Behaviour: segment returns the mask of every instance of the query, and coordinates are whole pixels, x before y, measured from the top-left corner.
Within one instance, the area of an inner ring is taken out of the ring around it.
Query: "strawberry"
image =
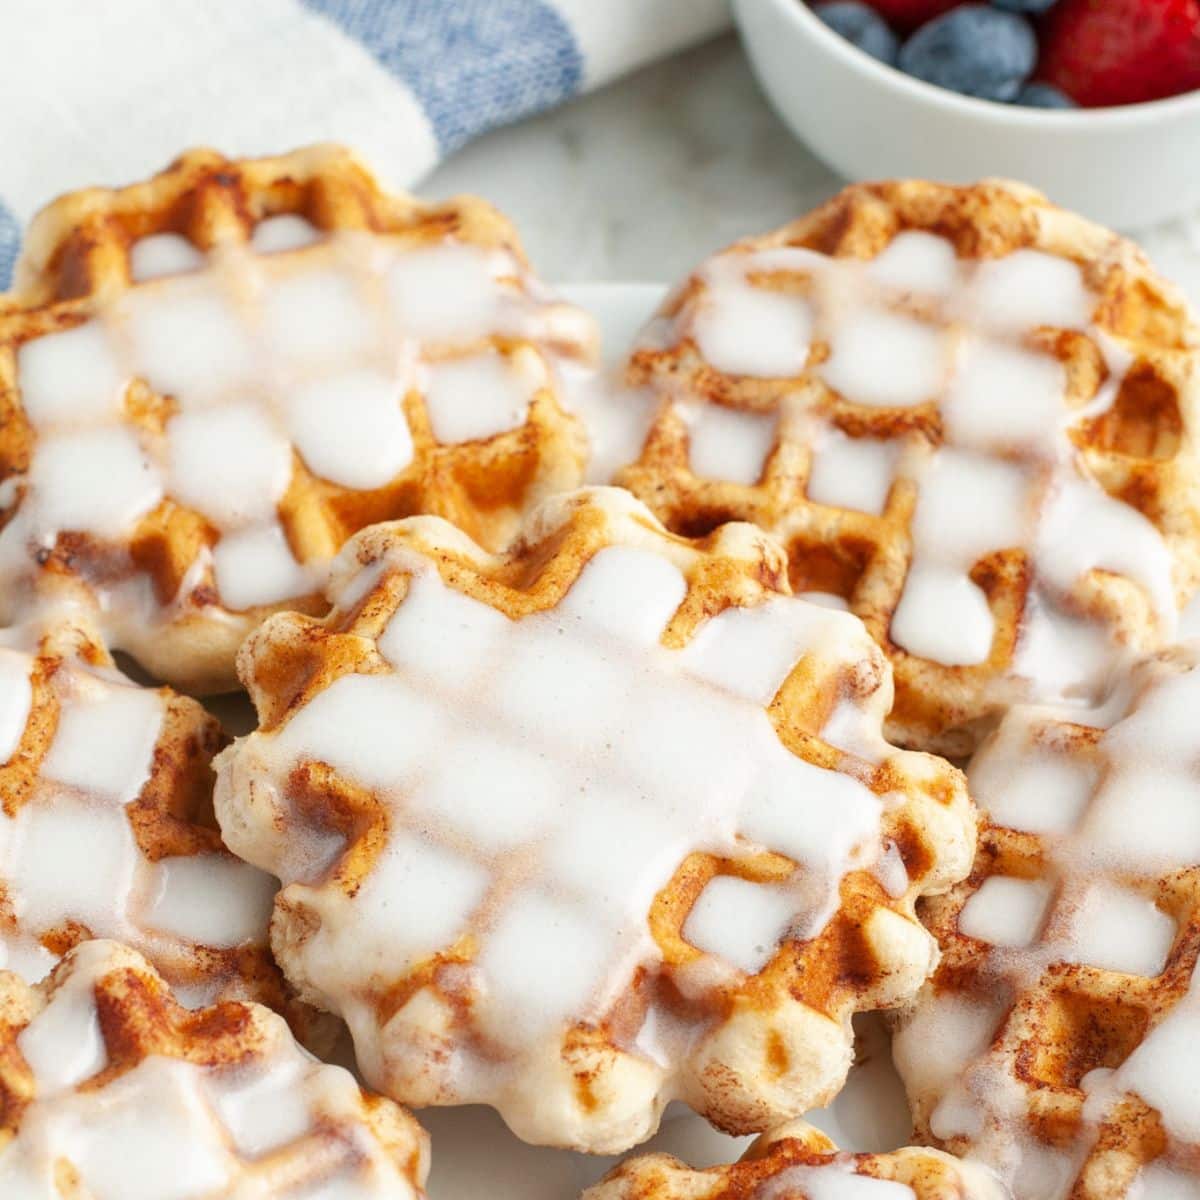
[[[1038,76],[1086,106],[1118,105],[1152,100],[1200,88],[1200,0],[1062,0],[1042,22],[1042,45]]]
[[[909,32],[933,18],[956,6],[962,0],[867,0],[871,7],[881,14],[894,29],[901,33]]]

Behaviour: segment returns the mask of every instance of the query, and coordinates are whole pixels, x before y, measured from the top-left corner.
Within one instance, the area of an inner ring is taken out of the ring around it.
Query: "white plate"
[[[570,1200],[619,1160],[527,1146],[512,1135],[493,1111],[482,1107],[418,1110],[418,1117],[431,1133],[433,1149],[429,1193],[431,1200]],[[892,1066],[887,1037],[879,1018],[867,1016],[856,1023],[859,1061],[842,1092],[829,1108],[808,1115],[843,1148],[853,1150],[889,1150],[907,1142],[912,1128],[904,1093]],[[614,370],[623,359],[635,333],[665,294],[662,284],[577,284],[560,289],[570,300],[590,310],[600,321],[606,367]],[[668,1109],[659,1134],[642,1148],[671,1152],[699,1167],[737,1159],[752,1139],[724,1136],[679,1104]],[[254,717],[246,697],[238,695],[213,698],[207,705],[233,734],[253,729]]]

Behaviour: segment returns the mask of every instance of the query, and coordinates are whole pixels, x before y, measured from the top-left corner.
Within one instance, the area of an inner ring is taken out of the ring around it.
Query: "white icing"
[[[51,334],[22,344],[17,355],[17,378],[23,409],[36,429],[43,430],[62,425],[74,425],[112,418],[120,411],[123,393],[128,382],[107,331],[97,323],[87,323],[65,331]]]
[[[1200,1180],[1185,1175],[1157,1163],[1151,1163],[1138,1174],[1128,1194],[1129,1200],[1200,1200]]]
[[[317,694],[289,722],[280,736],[280,750],[349,770],[368,787],[384,788],[398,781],[412,782],[412,766],[424,745],[444,735],[438,713],[400,679],[388,674],[346,676]]]
[[[1035,592],[1028,596],[1013,663],[1013,675],[1030,681],[1035,696],[1090,697],[1097,695],[1119,656],[1118,648],[1102,623],[1082,619],[1064,612],[1042,595]]]
[[[424,390],[424,401],[434,437],[439,443],[448,444],[484,439],[518,428],[525,423],[529,402],[542,380],[518,359],[510,359],[494,351],[483,355],[439,362],[429,367]]]
[[[37,526],[49,532],[66,529],[92,533],[103,539],[126,535],[139,518],[152,510],[162,498],[161,476],[143,452],[133,431],[118,427],[45,437],[40,441],[29,472],[29,481],[33,492]]]
[[[199,269],[205,262],[205,254],[180,234],[162,233],[144,237],[134,242],[130,249],[130,277],[135,282],[142,282],[164,276],[185,273]]]
[[[1132,760],[1140,769],[1152,765],[1159,769],[1174,766],[1190,770],[1200,756],[1200,738],[1194,717],[1200,702],[1200,671],[1189,669],[1156,680],[1153,686],[1139,696],[1133,709],[1105,734],[1105,745],[1118,762]],[[1193,650],[1190,646],[1183,661],[1190,663]],[[1147,753],[1147,746],[1153,746],[1158,753],[1153,756]]]
[[[1060,401],[1066,393],[1066,369],[1052,356],[975,337],[960,347],[958,366],[941,404],[946,437],[958,445],[985,451],[1027,446],[1036,451],[1050,444],[1069,415]]]
[[[500,652],[510,622],[501,612],[477,604],[457,591],[427,586],[423,578],[415,577],[410,581],[407,596],[377,640],[380,653],[399,670],[427,676],[438,675],[450,689],[466,690],[472,681],[478,664],[486,663],[492,655]],[[446,622],[453,623],[455,655],[446,655],[437,636]],[[364,739],[361,750],[353,756],[366,765],[377,753],[369,739]],[[395,691],[388,693],[388,703],[393,706],[401,701]],[[369,711],[359,713],[359,720],[369,720]],[[321,746],[313,746],[313,754],[322,757]],[[421,719],[415,712],[406,716],[410,719]],[[387,686],[381,681],[371,687]],[[305,720],[303,711],[296,719]]]
[[[971,770],[971,791],[977,802],[985,806],[994,822],[1019,831],[1043,834],[1066,834],[1075,829],[1093,794],[1097,783],[1096,770],[1074,758],[1055,755],[1047,751],[1024,750],[1012,760],[993,749],[979,757]]]
[[[221,949],[229,949],[245,943],[259,941],[269,922],[276,886],[271,876],[222,855],[165,858],[156,864],[157,887],[155,897],[147,906],[145,919],[148,925],[184,940]]]
[[[1029,524],[1029,480],[1026,472],[1017,466],[961,451],[946,449],[934,454],[921,488],[912,528],[916,556],[928,555],[948,563],[956,563],[966,569],[990,551],[1021,545]],[[973,496],[973,503],[962,504],[964,496]]]
[[[20,926],[38,933],[59,927],[69,920],[79,922],[99,936],[124,934],[129,927],[122,904],[129,904],[138,863],[138,851],[128,820],[119,809],[95,806],[62,794],[46,801],[23,804],[8,835],[3,869],[10,903]]]
[[[583,483],[605,485],[611,483],[617,469],[638,459],[658,409],[656,398],[652,390],[622,387],[605,375],[576,369],[568,370],[569,364],[564,364],[563,373],[564,390],[562,396],[563,406],[579,418],[588,432],[589,454]]]
[[[157,693],[129,687],[105,687],[100,685],[63,701],[55,734],[41,768],[44,777],[85,792],[94,791],[123,804],[135,799],[148,777],[154,749],[163,721],[163,701]]]
[[[291,474],[291,450],[286,439],[276,430],[257,406],[249,404],[231,404],[220,408],[179,414],[167,423],[168,488],[177,501],[200,512],[220,528],[272,520]]]
[[[126,807],[140,796],[152,773],[166,715],[161,693],[134,686],[112,670],[96,669],[69,657],[48,673],[46,686],[57,701],[57,722],[32,788],[11,814],[0,814],[0,885],[15,923],[0,936],[0,964],[36,982],[56,960],[38,940],[74,921],[94,936],[118,938],[147,952],[163,970],[207,968],[196,948],[224,949],[265,942],[275,883],[269,876],[229,857],[210,854],[150,861],[138,846]],[[4,648],[0,659],[27,688],[34,661],[26,654]],[[15,710],[9,732],[20,733],[33,714],[26,696],[18,729]]]
[[[1175,605],[1170,552],[1148,519],[1138,511],[1081,480],[1066,481],[1049,502],[1038,533],[1036,554],[1043,577],[1065,592],[1084,574],[1098,568],[1122,574],[1141,584],[1168,628],[1175,624]],[[1087,530],[1087,538],[1080,535],[1080,530]]]
[[[235,1166],[223,1143],[220,1131],[203,1104],[191,1070],[185,1064],[151,1057],[106,1090],[105,1103],[92,1109],[86,1121],[77,1119],[70,1159],[95,1200],[184,1200],[223,1189],[231,1182]]]
[[[1189,992],[1145,1038],[1108,1081],[1108,1089],[1117,1094],[1131,1090],[1158,1110],[1167,1133],[1184,1143],[1195,1144],[1200,1138],[1200,1003],[1196,979],[1194,975]]]
[[[1029,483],[1026,473],[1017,466],[964,451],[945,449],[936,452],[925,472],[912,524],[913,556],[905,586],[891,624],[891,639],[904,649],[944,663],[970,665],[987,659],[995,625],[982,590],[968,577],[972,566],[990,551],[1022,545],[1029,521]]]
[[[949,340],[937,327],[883,310],[865,309],[846,316],[831,337],[829,358],[818,368],[818,373],[828,385],[850,402],[875,407],[910,407],[935,399],[941,390],[949,365]]]
[[[798,597],[818,606],[845,612],[849,612],[849,604],[847,600],[838,594],[814,591],[798,593]]]
[[[261,298],[263,331],[270,352],[294,369],[309,361],[359,359],[374,347],[382,315],[362,290],[360,281],[341,267],[298,271],[282,276],[268,285]]]
[[[522,1045],[549,1032],[558,1034],[565,1015],[583,1012],[596,1000],[597,981],[603,979],[607,949],[584,909],[544,893],[525,891],[503,909],[479,956],[478,967],[485,978],[488,997],[482,1016],[485,1028],[495,1037]]]
[[[319,240],[321,233],[309,222],[296,214],[281,214],[261,220],[254,228],[251,238],[251,247],[260,254],[271,254],[303,248]]]
[[[990,651],[995,625],[984,592],[960,570],[933,563],[914,562],[910,568],[902,594],[890,624],[890,635],[897,645],[910,652],[949,665],[972,665],[985,661]]]
[[[849,1161],[835,1161],[827,1164],[792,1166],[772,1177],[766,1188],[759,1190],[760,1200],[872,1200],[917,1200],[916,1193],[906,1184],[857,1174]]]
[[[428,561],[409,551],[394,551],[409,577],[408,593],[376,643],[393,673],[343,676],[318,693],[274,735],[253,734],[237,754],[282,782],[297,762],[318,761],[377,793],[388,814],[388,843],[353,897],[333,888],[307,889],[304,900],[320,913],[319,928],[300,951],[304,970],[349,1018],[365,1070],[378,1079],[388,1071],[389,1040],[355,998],[371,979],[394,979],[425,958],[459,944],[475,945],[472,1014],[516,1054],[535,1054],[542,1037],[560,1037],[566,1023],[598,1015],[639,966],[660,961],[646,921],[653,899],[693,849],[730,853],[757,843],[793,859],[793,874],[768,885],[714,879],[689,917],[685,935],[719,969],[758,970],[789,927],[811,938],[837,905],[839,879],[878,857],[881,800],[857,779],[803,762],[782,745],[764,709],[797,661],[809,653],[836,654],[861,644],[861,628],[849,617],[781,596],[753,609],[731,608],[706,622],[688,647],[668,650],[660,640],[686,590],[680,569],[653,550],[612,546],[594,556],[556,607],[514,621],[446,586]],[[242,853],[265,866],[261,843],[244,845],[224,815],[227,834]],[[455,1070],[487,1072],[464,1048]]]
[[[222,537],[213,550],[213,568],[218,587],[227,605],[234,610],[245,610],[256,606],[278,603],[290,598],[305,595],[317,590],[317,576],[313,570],[298,562],[292,553],[282,526],[275,522],[250,527]]]
[[[896,1061],[911,1095],[922,1095],[947,1091],[958,1075],[972,1062],[985,1053],[999,1029],[1007,1008],[1002,997],[995,995],[969,998],[953,994],[927,993],[894,1035],[893,1048]]]
[[[57,957],[38,942],[26,937],[9,933],[4,939],[0,939],[0,969],[11,971],[15,973],[28,983],[36,983],[43,979],[53,967]]]
[[[1192,774],[1172,768],[1169,757],[1164,764],[1139,764],[1136,770],[1115,770],[1095,796],[1080,833],[1080,844],[1096,858],[1148,873],[1175,863],[1200,862],[1200,811],[1196,803],[1196,784]]]
[[[867,844],[878,829],[879,800],[856,780],[844,775],[833,775],[798,758],[776,777],[760,782],[749,796],[741,823],[744,835],[809,867],[814,874],[842,873],[853,859],[856,848]],[[797,819],[797,802],[803,804],[803,820]]]
[[[230,1200],[268,1195],[298,1197],[347,1186],[355,1200],[417,1200],[420,1168],[407,1165],[420,1155],[401,1127],[393,1144],[385,1148],[368,1128],[359,1090],[346,1070],[315,1061],[294,1043],[280,1019],[260,1010],[257,1016],[269,1035],[227,1066],[207,1065],[202,1044],[192,1061],[152,1054],[101,1083],[79,1087],[109,1065],[96,1007],[96,988],[110,972],[129,962],[115,959],[113,943],[91,941],[73,953],[70,970],[58,978],[49,1001],[18,1036],[17,1044],[34,1072],[34,1090],[16,1120],[15,1136],[0,1150],[0,1190],[14,1200],[56,1200],[60,1193],[53,1180],[71,1177],[91,1200]],[[268,1155],[277,1156],[265,1175],[258,1163]]]
[[[705,888],[693,906],[683,927],[683,936],[696,948],[717,956],[749,974],[757,973],[772,957],[793,919],[796,904],[793,897],[768,885],[754,883],[731,876],[717,875]]]
[[[835,428],[825,429],[813,442],[812,463],[806,487],[808,498],[822,504],[851,509],[876,515],[883,512],[894,477],[899,449],[896,444],[878,439],[849,437]]]
[[[980,557],[1002,549],[1024,553],[1032,572],[1012,673],[1037,697],[1094,696],[1118,653],[1101,622],[1066,616],[1077,609],[1083,577],[1096,568],[1128,577],[1145,589],[1162,632],[1169,635],[1176,621],[1170,555],[1158,530],[1135,508],[1111,497],[1087,475],[1069,436],[1070,426],[1111,403],[1132,360],[1125,348],[1091,322],[1095,302],[1076,263],[1038,251],[1022,249],[997,259],[960,260],[948,240],[924,231],[903,231],[873,259],[833,258],[798,247],[726,252],[707,262],[684,295],[677,317],[652,324],[646,341],[663,349],[692,337],[707,364],[736,376],[783,377],[792,384],[779,398],[781,418],[813,450],[806,494],[815,502],[879,515],[898,467],[919,493],[911,569],[898,602],[890,636],[902,649],[950,666],[978,665],[989,656],[994,623],[983,595],[968,579]],[[805,377],[810,339],[829,350],[810,370],[846,403],[904,409],[930,402],[939,408],[943,444],[921,458],[922,432],[902,433],[887,445],[849,438],[829,426],[824,398]],[[1034,346],[1029,335],[1041,327],[1083,331],[1103,355],[1109,377],[1096,395],[1068,408],[1066,370],[1052,353]],[[699,475],[745,483],[759,482],[745,438],[712,437]],[[803,336],[790,336],[786,314],[803,312]]]
[[[382,372],[364,370],[327,377],[300,385],[285,394],[284,405],[290,438],[311,472],[335,484],[359,490],[381,487],[400,474],[411,463],[414,451],[411,434],[401,406],[401,394],[396,382]],[[349,420],[356,425],[355,437],[345,436]]]
[[[765,377],[786,377],[800,373],[807,361],[812,330],[812,313],[806,299],[755,286],[747,277],[756,264],[756,256],[732,256],[736,261],[716,259],[709,267],[709,287],[694,317],[692,331],[702,356],[716,368],[732,374]]]
[[[1021,1157],[1013,1173],[1012,1183],[1014,1195],[1027,1196],[1032,1200],[1069,1200],[1069,1193],[1080,1166],[1077,1156],[1063,1152],[1030,1138],[1027,1145],[1023,1147]]]
[[[207,274],[146,284],[127,293],[119,302],[113,317],[128,339],[131,373],[144,379],[158,392],[178,397],[184,403],[215,396],[225,389],[245,383],[254,376],[254,351],[251,336],[232,298],[225,294],[214,276]]]
[[[312,1114],[304,1083],[311,1069],[302,1056],[297,1054],[291,1059],[284,1058],[275,1069],[243,1080],[236,1078],[228,1083],[211,1076],[208,1082],[209,1097],[221,1121],[231,1133],[238,1152],[250,1158],[258,1158],[298,1140],[308,1132],[312,1123]]]
[[[214,583],[225,606],[237,610],[297,598],[311,591],[325,563],[301,566],[277,521],[277,509],[291,482],[296,451],[311,473],[335,486],[357,490],[385,488],[410,468],[416,451],[402,400],[422,386],[435,438],[450,443],[494,436],[525,424],[529,402],[539,388],[558,390],[560,361],[583,374],[594,334],[586,314],[554,301],[510,253],[453,243],[413,246],[389,235],[348,232],[325,238],[304,219],[284,214],[259,223],[248,246],[225,244],[208,258],[175,234],[156,234],[136,242],[131,251],[132,285],[119,295],[98,297],[96,316],[77,327],[27,342],[17,355],[21,402],[37,434],[27,477],[10,479],[4,503],[21,505],[0,534],[0,584],[28,575],[34,555],[67,531],[108,539],[129,538],[139,520],[167,498],[204,516],[221,535],[215,546],[203,545],[188,568],[178,600]],[[99,585],[116,628],[138,627],[158,615],[154,597],[143,609],[129,603],[129,562],[123,580]],[[138,387],[124,398],[134,380],[169,400],[162,406]]]
[[[59,987],[37,1017],[16,1038],[17,1047],[33,1075],[38,1095],[47,1096],[72,1088],[100,1072],[107,1064],[108,1058],[92,990],[85,980],[71,976]]]
[[[866,275],[878,284],[905,292],[938,296],[949,296],[959,283],[962,272],[953,245],[940,236],[917,230],[908,230],[897,234],[879,254],[866,265]]]
[[[471,247],[447,244],[410,250],[396,257],[387,273],[386,282],[400,328],[406,335],[427,341],[467,343],[496,329],[505,300],[514,293],[498,276],[500,272],[518,273],[516,263],[507,259],[495,260]]]
[[[703,624],[683,652],[689,670],[702,680],[763,706],[770,702],[795,664],[805,653],[819,652],[822,636],[834,644],[858,631],[857,619],[809,612],[801,618],[790,601],[773,598],[753,609],[730,607]]]
[[[1057,256],[1030,249],[1020,249],[1001,258],[983,260],[978,264],[970,287],[968,304],[972,319],[995,330],[1017,334],[1043,326],[1084,330],[1089,324],[1093,305],[1078,265]]]
[[[1176,923],[1150,901],[1135,892],[1101,882],[1089,889],[1072,921],[1071,942],[1067,959],[1110,970],[1149,977],[1156,976],[1162,971],[1176,934]]]
[[[29,717],[33,696],[30,674],[30,661],[26,655],[2,649],[0,653],[0,763],[8,763],[17,749]]]
[[[1021,853],[1036,878],[991,875],[959,911],[958,930],[991,944],[979,966],[985,993],[939,995],[936,982],[896,1041],[896,1059],[915,1100],[934,1109],[931,1127],[936,1137],[966,1136],[971,1154],[1002,1170],[1017,1195],[1066,1197],[1097,1131],[1116,1103],[1132,1092],[1157,1109],[1168,1135],[1190,1146],[1200,1137],[1200,985],[1193,975],[1188,994],[1176,1003],[1164,992],[1165,1012],[1116,1070],[1092,1070],[1081,1083],[1087,1094],[1079,1133],[1059,1151],[1050,1151],[1026,1132],[1030,1099],[1025,1082],[1013,1075],[1014,1033],[991,1051],[981,1033],[997,1024],[990,1003],[1044,993],[1056,978],[1046,972],[1056,964],[1074,963],[1116,974],[1103,985],[1117,995],[1125,974],[1151,980],[1168,967],[1179,934],[1166,882],[1200,862],[1200,789],[1195,770],[1200,761],[1200,642],[1130,667],[1095,709],[1015,707],[975,757],[969,772],[971,790],[989,822],[1038,838]],[[1200,1191],[1194,1176],[1165,1165],[1148,1173],[1151,1181],[1168,1172]],[[1082,1031],[1058,1050],[1070,1056]]]
[[[448,823],[478,843],[499,850],[537,837],[549,824],[561,804],[554,771],[545,758],[490,735],[480,734],[464,738],[461,754],[424,777],[422,789],[412,797],[413,811],[434,821]],[[506,818],[501,824],[495,821],[495,808],[502,807]]]
[[[711,404],[679,405],[676,410],[684,420],[688,430],[689,461],[693,472],[700,477],[718,478],[749,485],[757,483],[762,475],[767,458],[775,442],[777,419],[774,414],[749,413]]]
[[[368,977],[374,973],[398,973],[454,943],[482,902],[487,890],[488,874],[484,868],[406,834],[393,835],[356,898],[355,910],[362,920],[352,953],[358,964],[353,970],[356,976]],[[350,949],[333,944],[337,930],[324,927],[313,950],[323,957],[346,953]]]
[[[1005,947],[1023,947],[1031,944],[1038,936],[1051,896],[1051,889],[1044,881],[992,875],[969,899],[959,914],[958,928],[964,935]]]

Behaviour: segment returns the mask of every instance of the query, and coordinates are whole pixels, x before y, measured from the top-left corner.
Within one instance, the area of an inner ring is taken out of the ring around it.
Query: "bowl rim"
[[[1077,129],[1083,126],[1115,128],[1200,110],[1200,89],[1174,96],[1124,105],[1087,108],[1048,109],[997,102],[963,95],[905,74],[897,68],[876,59],[825,25],[812,10],[807,0],[734,0],[734,8],[740,28],[743,22],[743,10],[753,6],[771,5],[791,22],[798,35],[808,38],[830,55],[875,84],[922,103],[931,103],[993,123],[1007,123],[1045,128]]]

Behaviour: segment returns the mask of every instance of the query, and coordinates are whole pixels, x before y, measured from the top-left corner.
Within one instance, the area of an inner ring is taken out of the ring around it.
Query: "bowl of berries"
[[[1001,175],[1028,182],[1058,202],[1110,225],[1132,229],[1200,209],[1200,0],[817,0],[732,0],[742,37],[761,84],[785,123],[824,161],[851,180],[910,175],[957,183]]]

